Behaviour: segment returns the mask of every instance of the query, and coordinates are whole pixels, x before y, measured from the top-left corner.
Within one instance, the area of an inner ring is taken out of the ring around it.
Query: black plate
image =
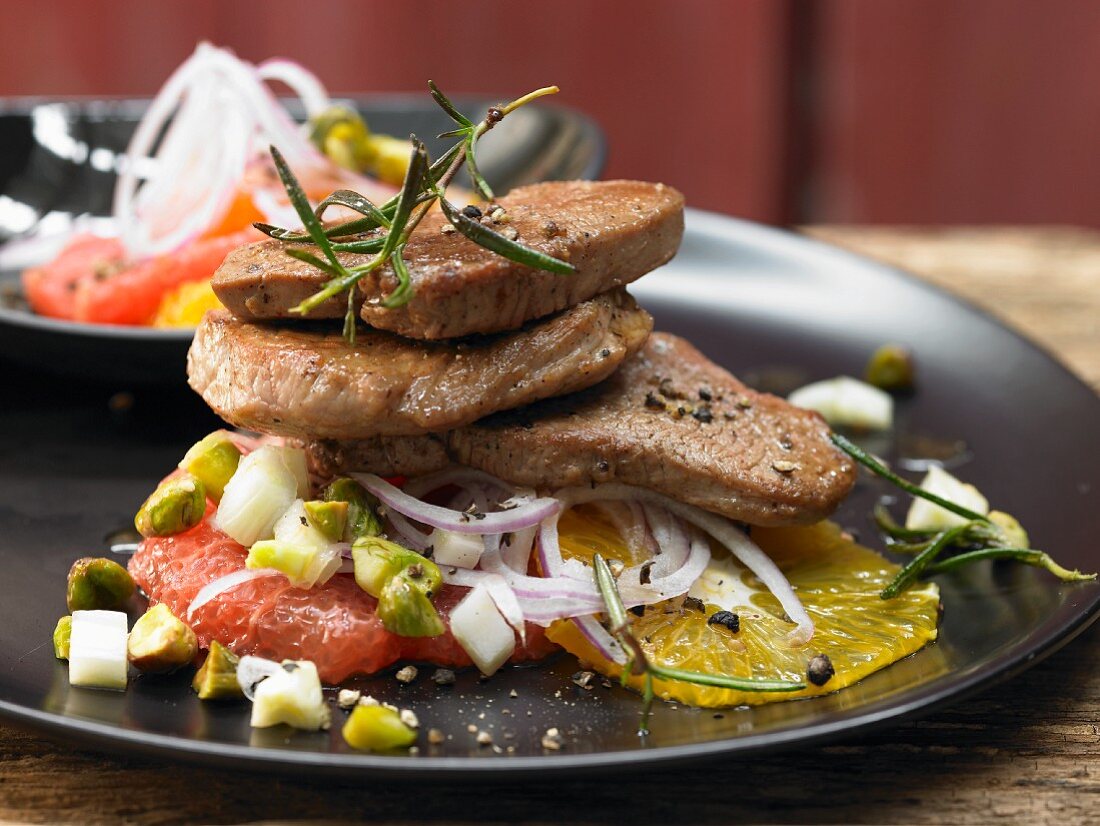
[[[196,398],[169,389],[117,395],[99,384],[48,385],[29,373],[13,371],[0,420],[0,557],[5,575],[0,617],[0,710],[8,719],[107,749],[151,752],[233,765],[334,773],[469,774],[582,771],[792,746],[898,720],[1012,675],[1074,636],[1097,614],[1100,588],[1093,584],[1062,585],[1044,572],[1015,565],[983,566],[940,579],[945,610],[939,642],[841,692],[823,697],[725,713],[660,706],[647,739],[637,737],[638,697],[617,688],[583,691],[568,680],[577,665],[567,656],[544,667],[507,669],[485,683],[463,673],[454,689],[439,689],[424,677],[403,689],[389,676],[360,683],[373,694],[415,708],[424,726],[440,727],[450,739],[413,757],[352,753],[338,734],[249,729],[246,707],[199,703],[183,678],[135,678],[126,694],[68,688],[65,665],[54,661],[48,639],[55,620],[64,611],[63,582],[67,567],[76,556],[104,552],[104,537],[127,521],[143,497],[193,440],[216,423]],[[958,473],[977,484],[996,506],[1020,516],[1035,542],[1069,566],[1096,571],[1100,481],[1100,398],[1036,348],[977,312],[895,271],[791,235],[709,214],[690,213],[684,249],[674,263],[636,285],[635,293],[654,314],[659,328],[687,335],[718,362],[772,387],[859,371],[872,348],[889,340],[911,345],[919,357],[920,391],[900,406],[899,433],[968,444]],[[871,539],[867,514],[881,488],[865,479],[838,518]],[[512,756],[478,746],[467,725],[491,731],[499,745],[516,747]],[[539,737],[549,727],[559,727],[567,742],[559,753],[543,753]],[[893,456],[889,442],[874,447]]]
[[[36,229],[55,230],[74,215],[109,216],[115,177],[109,165],[114,154],[124,150],[147,101],[0,101],[0,204],[0,245],[33,234]],[[191,330],[168,330],[73,323],[36,316],[23,303],[17,270],[0,270],[0,355],[41,370],[72,376],[91,376],[114,381],[182,384],[182,359],[192,339]],[[502,193],[515,186],[541,180],[595,179],[605,161],[605,144],[601,131],[591,120],[577,112],[551,105],[519,109],[502,122],[479,150],[482,172]],[[419,96],[376,96],[353,100],[375,132],[396,135],[418,134],[436,156],[448,145],[434,136],[454,125],[426,94]],[[484,98],[457,101],[462,112],[483,112],[492,101]]]

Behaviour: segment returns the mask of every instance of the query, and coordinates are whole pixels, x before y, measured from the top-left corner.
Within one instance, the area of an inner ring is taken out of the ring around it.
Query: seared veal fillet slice
[[[493,413],[556,395],[573,392],[601,381],[641,347],[652,328],[652,319],[624,290],[618,290],[597,297],[550,318],[534,322],[515,332],[442,343],[415,341],[377,330],[360,330],[352,346],[337,331],[245,323],[223,312],[208,314],[198,328],[188,356],[189,383],[216,412],[232,424],[275,435],[315,438],[355,439],[380,435],[415,435],[453,429]]]
[[[476,244],[456,232],[442,233],[445,218],[438,210],[428,215],[412,236],[403,254],[416,292],[407,305],[387,310],[379,302],[397,286],[390,267],[366,276],[360,284],[361,316],[371,326],[414,338],[431,340],[516,329],[531,319],[544,317],[634,280],[673,258],[683,233],[683,197],[675,189],[659,184],[625,181],[585,182],[546,182],[518,188],[498,202],[506,211],[507,223],[489,225],[498,231],[515,232],[522,244],[572,263],[577,272],[564,275],[534,269],[511,261]],[[240,319],[259,320],[295,317],[289,310],[324,286],[328,275],[285,254],[285,243],[266,240],[239,248],[228,255],[211,281],[221,302]],[[347,307],[345,296],[337,296],[314,310],[309,318],[343,317]],[[370,255],[340,254],[348,268],[368,262]]]
[[[510,482],[547,489],[612,481],[648,488],[740,521],[766,526],[811,523],[830,515],[851,488],[857,472],[853,463],[830,443],[828,425],[815,413],[794,407],[779,397],[756,392],[710,361],[684,339],[655,332],[643,348],[605,382],[570,396],[550,399],[489,418],[447,434],[422,438],[419,450],[411,442],[391,447],[387,438],[356,443],[313,442],[309,452],[315,468],[329,475],[359,469],[388,473],[421,473],[442,466],[445,458],[486,471]],[[417,467],[400,464],[416,456]]]

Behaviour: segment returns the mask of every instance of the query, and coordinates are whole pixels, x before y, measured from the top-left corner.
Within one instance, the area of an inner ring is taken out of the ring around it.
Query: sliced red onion
[[[440,471],[411,479],[404,487],[405,492],[418,499],[437,489],[453,485],[464,488],[472,484],[480,485],[497,489],[501,491],[510,492],[514,490],[512,486],[489,474],[479,470],[459,465],[453,465]]]
[[[711,559],[710,547],[705,537],[694,531],[690,544],[690,550],[686,557],[666,574],[659,576],[652,576],[648,585],[635,584],[631,580],[634,568],[623,572],[618,579],[620,594],[626,605],[648,604],[665,599],[669,599],[686,593],[694,582],[701,576]],[[656,563],[651,571],[657,569]]]
[[[787,579],[771,559],[742,532],[727,519],[647,489],[637,488],[617,483],[607,483],[594,488],[576,488],[559,491],[556,495],[565,507],[597,499],[620,499],[658,505],[701,529],[727,548],[742,564],[758,577],[779,602],[796,627],[788,636],[788,644],[795,648],[807,644],[813,636],[815,626]],[[540,529],[540,555],[545,571],[553,564],[555,570],[561,570],[563,564],[557,539],[556,514],[546,518]]]
[[[611,524],[617,533],[626,541],[628,549],[634,554],[645,549],[647,528],[646,521],[642,509],[637,503],[629,502],[613,502],[597,501],[592,503],[605,517]]]
[[[544,593],[532,593],[522,587],[514,587],[505,575],[482,570],[474,570],[443,566],[441,571],[444,582],[463,587],[474,587],[479,584],[485,584],[497,607],[513,627],[519,629],[513,619],[521,619],[542,626],[547,626],[557,620],[589,615],[601,609],[602,603],[596,604],[597,597],[583,597],[583,584],[573,580],[547,580],[527,578],[553,587]]]
[[[430,535],[419,530],[414,526],[401,514],[394,510],[390,510],[386,515],[389,522],[402,539],[407,547],[420,551],[426,550],[430,544]]]
[[[402,491],[375,474],[351,474],[389,508],[422,524],[459,533],[478,534],[500,534],[519,530],[536,525],[553,514],[558,514],[563,506],[558,500],[551,498],[535,499],[511,510],[474,515],[426,503]]]
[[[280,199],[275,190],[264,187],[257,187],[250,192],[253,203],[260,211],[269,223],[291,229],[301,228],[301,221],[293,207],[288,201]]]
[[[188,607],[187,614],[189,618],[201,607],[223,593],[244,583],[259,578],[274,576],[284,576],[281,571],[269,568],[257,569],[251,569],[245,568],[218,578],[204,586],[196,595]]]
[[[628,658],[620,643],[612,637],[594,617],[579,617],[572,620],[580,632],[606,660],[622,665],[626,664]]]

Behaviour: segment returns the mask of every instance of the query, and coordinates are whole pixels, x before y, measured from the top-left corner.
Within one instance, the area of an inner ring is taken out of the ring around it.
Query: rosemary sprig
[[[910,586],[922,575],[933,575],[948,572],[978,561],[1008,559],[1043,568],[1063,581],[1095,580],[1098,576],[1064,568],[1044,552],[1030,548],[1013,547],[1013,539],[1027,541],[1026,535],[1013,519],[1001,513],[1011,524],[1006,527],[1003,518],[998,522],[920,488],[895,474],[873,456],[839,434],[833,433],[829,435],[833,443],[857,462],[912,495],[929,501],[969,521],[938,532],[908,529],[895,521],[884,502],[880,501],[874,506],[873,519],[887,537],[889,550],[915,555],[880,593],[882,599],[894,598]],[[942,560],[938,558],[951,547],[967,550]]]
[[[495,198],[476,161],[477,140],[512,111],[540,97],[558,92],[558,87],[543,87],[500,107],[491,107],[483,120],[476,124],[460,112],[431,80],[427,83],[433,99],[459,127],[444,134],[460,140],[433,163],[422,142],[411,136],[412,154],[400,193],[380,206],[352,190],[337,190],[313,208],[282,156],[272,147],[272,157],[288,196],[305,230],[304,234],[262,223],[253,225],[274,239],[289,243],[310,244],[320,249],[321,256],[299,248],[287,249],[289,255],[323,271],[330,278],[321,289],[290,310],[304,316],[343,291],[349,292],[343,333],[353,342],[356,327],[354,287],[365,275],[389,264],[399,284],[381,303],[389,310],[405,305],[415,292],[403,254],[411,235],[434,203],[438,201],[444,215],[460,234],[481,246],[518,263],[560,274],[574,273],[574,266],[510,239],[467,216],[445,198],[445,189],[465,163],[476,192],[489,203]],[[326,209],[342,205],[364,216],[326,229],[321,222]],[[338,259],[337,252],[372,254],[372,258],[364,264],[348,268]],[[376,237],[333,242],[333,238],[341,238],[380,230]]]
[[[984,516],[920,488],[895,474],[873,456],[840,434],[831,433],[830,438],[834,445],[873,472],[911,495],[925,499],[968,520],[983,522],[989,522],[988,518]]]
[[[640,735],[648,733],[648,724],[655,696],[653,679],[672,680],[741,691],[793,692],[806,688],[805,683],[779,680],[768,680],[744,678],[666,667],[651,661],[630,629],[630,621],[613,575],[608,564],[598,552],[593,559],[596,584],[606,607],[609,633],[616,638],[628,655],[628,661],[621,678],[624,684],[630,674],[644,676],[643,709],[639,730]]]

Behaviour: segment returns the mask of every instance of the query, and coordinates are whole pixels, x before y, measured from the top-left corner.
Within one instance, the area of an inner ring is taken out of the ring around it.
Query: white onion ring
[[[308,111],[328,98],[318,80],[300,67],[293,71],[286,61],[274,61],[264,71],[245,63],[226,51],[201,42],[192,55],[170,76],[144,114],[119,165],[112,210],[119,236],[132,256],[142,257],[165,253],[196,237],[226,214],[249,159],[277,144],[291,165],[323,163],[323,158],[265,85],[264,76],[277,77],[295,89],[301,89]]]
[[[272,576],[285,576],[282,572],[272,568],[252,569],[245,568],[215,579],[201,588],[187,608],[186,613],[189,619],[194,612],[210,601],[223,593],[244,583],[255,579]]]
[[[274,58],[265,61],[257,66],[255,70],[258,77],[265,81],[277,80],[289,87],[303,102],[308,117],[312,118],[324,112],[331,104],[329,95],[317,76],[298,63],[283,58]]]

